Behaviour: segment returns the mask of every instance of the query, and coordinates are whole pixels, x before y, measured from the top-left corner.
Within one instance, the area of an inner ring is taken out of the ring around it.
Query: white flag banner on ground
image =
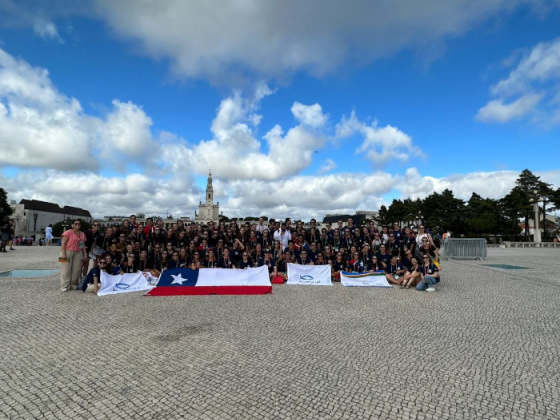
[[[328,285],[332,286],[331,279],[331,269],[330,265],[299,265],[288,263],[288,279],[287,284],[292,285]]]
[[[99,296],[132,292],[137,291],[142,291],[151,290],[153,286],[151,286],[147,278],[143,274],[142,272],[118,275],[110,275],[103,271],[101,271],[101,287],[97,294]]]
[[[341,282],[344,286],[349,287],[384,287],[391,288],[392,286],[387,282],[386,277],[384,272],[355,273],[346,272],[342,271],[341,274]]]
[[[147,280],[149,284],[155,286],[157,283],[159,278],[155,276],[154,276],[149,272],[144,272],[142,273]]]

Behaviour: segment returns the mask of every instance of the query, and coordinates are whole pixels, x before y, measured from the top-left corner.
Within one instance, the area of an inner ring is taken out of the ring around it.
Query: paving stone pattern
[[[36,279],[0,278],[0,418],[8,419],[400,419],[558,419],[560,411],[560,313],[560,250],[490,249],[488,261],[444,262],[443,280],[435,294],[396,289],[377,289],[275,285],[273,295],[255,296],[144,297],[139,293],[102,297],[80,292],[59,293],[59,275]],[[58,248],[20,247],[14,252],[0,255],[0,269],[57,268]],[[510,271],[481,266],[486,262],[526,266],[533,269]]]

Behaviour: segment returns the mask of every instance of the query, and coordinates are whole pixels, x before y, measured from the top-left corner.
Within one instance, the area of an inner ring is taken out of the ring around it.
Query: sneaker
[[[426,292],[434,292],[436,291],[435,287],[431,286],[433,287],[428,287],[426,290]]]
[[[69,290],[66,288],[61,288],[60,291],[62,292],[66,292]]]

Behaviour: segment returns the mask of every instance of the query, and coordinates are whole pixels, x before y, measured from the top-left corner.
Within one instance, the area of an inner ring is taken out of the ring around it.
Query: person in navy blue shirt
[[[411,263],[405,274],[403,278],[403,282],[401,287],[407,288],[407,289],[411,286],[416,286],[419,281],[420,281],[421,277],[419,260],[414,256],[410,256]]]
[[[305,249],[300,252],[300,256],[297,258],[297,262],[295,263],[302,265],[314,265],[313,261],[309,258],[306,250]]]
[[[256,266],[260,267],[262,266],[266,266],[268,267],[269,277],[272,278],[276,276],[277,274],[277,268],[275,260],[272,258],[271,253],[269,249],[268,248],[265,252],[264,257],[260,259]]]
[[[387,252],[386,251],[386,247],[383,243],[379,248],[379,252],[377,254],[378,261],[380,262],[384,269],[385,269],[390,262],[391,256],[392,255]]]
[[[384,266],[380,263],[378,258],[377,255],[373,255],[366,265],[366,270],[376,272],[383,271],[385,270]]]
[[[105,259],[100,259],[97,266],[94,266],[89,272],[81,281],[78,288],[84,292],[86,292],[87,288],[89,284],[94,284],[94,293],[97,294],[99,287],[101,272],[101,270],[105,271],[108,274],[113,274],[107,268],[107,263]]]
[[[283,256],[279,262],[278,260],[277,266],[277,270],[279,275],[283,276],[284,278],[287,276],[288,268],[288,264],[293,262],[292,261],[292,256],[288,250],[286,250],[283,255]]]
[[[347,270],[347,266],[345,261],[344,261],[342,253],[340,251],[335,254],[335,259],[332,264],[332,276],[333,280],[338,281],[340,281],[340,278],[341,272]]]
[[[399,263],[396,256],[392,256],[390,262],[385,270],[386,274],[386,278],[389,283],[397,285],[401,285],[403,280],[402,276],[404,275],[406,271],[404,267]]]
[[[223,254],[221,258],[219,259],[218,263],[218,267],[221,268],[225,268],[230,269],[235,268],[235,266],[234,262],[231,258],[230,256],[229,249],[227,249],[227,248],[223,250]]]
[[[433,262],[429,255],[426,254],[422,256],[422,263],[419,270],[421,274],[421,280],[418,284],[416,288],[419,291],[434,292],[436,291],[435,286],[440,281],[439,270],[437,266]]]
[[[237,267],[240,269],[252,268],[254,265],[252,261],[249,257],[247,250],[246,250],[244,251],[243,251],[241,260],[238,262]]]

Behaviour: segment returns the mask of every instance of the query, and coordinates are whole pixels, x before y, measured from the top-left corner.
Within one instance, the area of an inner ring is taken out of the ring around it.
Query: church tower
[[[210,170],[208,176],[205,199],[205,202],[200,201],[199,206],[199,211],[195,213],[195,222],[203,223],[207,223],[211,221],[215,222],[219,220],[220,217],[219,212],[219,202],[215,204],[213,202],[213,196],[214,192],[212,182],[212,175]]]
[[[213,204],[213,191],[212,180],[211,169],[209,172],[209,176],[207,181],[206,194],[206,205],[208,206],[212,206]]]

